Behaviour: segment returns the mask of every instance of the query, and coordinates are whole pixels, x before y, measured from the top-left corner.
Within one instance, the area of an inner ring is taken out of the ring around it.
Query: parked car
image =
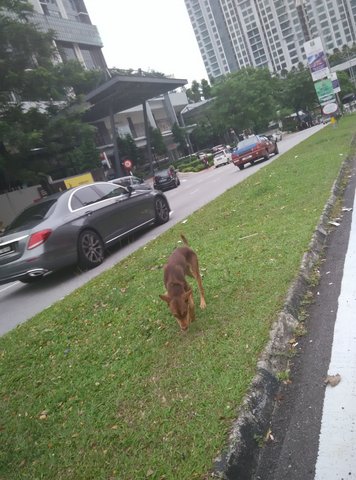
[[[103,262],[106,248],[133,232],[150,225],[166,223],[169,219],[170,209],[168,201],[163,193],[152,190],[136,190],[107,182],[95,182],[51,195],[28,207],[13,220],[0,237],[0,284],[18,280],[27,283],[31,283],[62,267],[76,263],[86,269],[95,267]]]
[[[278,142],[282,140],[282,137],[283,135],[281,130],[277,130],[267,135],[264,135],[270,140],[276,142]]]
[[[222,165],[225,165],[231,162],[231,154],[229,149],[226,148],[221,151],[215,154],[213,158],[214,166],[216,168]]]
[[[267,160],[270,154],[278,154],[279,152],[277,142],[269,140],[267,137],[263,136],[255,135],[251,135],[251,136],[239,142],[237,146],[232,153],[232,162],[241,170],[243,169],[246,163],[250,163],[252,165],[258,160],[263,159]]]
[[[148,190],[152,189],[151,185],[150,185],[142,179],[138,177],[131,175],[127,176],[126,176],[115,178],[110,180],[110,182],[126,187],[131,187],[135,189],[148,189]]]
[[[180,185],[180,181],[177,173],[175,169],[171,166],[167,168],[157,171],[154,175],[154,180],[153,187],[158,190],[163,191],[178,187]]]

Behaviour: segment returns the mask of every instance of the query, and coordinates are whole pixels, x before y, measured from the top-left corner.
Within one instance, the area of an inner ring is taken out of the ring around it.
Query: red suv
[[[278,154],[279,152],[277,142],[269,140],[268,138],[264,136],[253,135],[238,143],[237,147],[233,150],[232,155],[232,162],[241,170],[243,169],[245,164],[249,162],[252,166],[257,160],[263,159],[267,160],[270,154]]]

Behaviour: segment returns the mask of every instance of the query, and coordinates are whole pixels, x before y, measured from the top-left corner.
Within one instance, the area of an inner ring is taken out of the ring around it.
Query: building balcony
[[[38,14],[34,13],[32,16],[32,20],[38,27],[42,31],[47,32],[51,30],[55,31],[55,39],[60,41],[98,47],[102,48],[103,46],[97,27],[95,25],[84,23],[58,17]]]

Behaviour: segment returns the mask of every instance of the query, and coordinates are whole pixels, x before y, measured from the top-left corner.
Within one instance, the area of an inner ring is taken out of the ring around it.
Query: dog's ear
[[[168,295],[159,295],[160,298],[168,304],[169,304],[171,299],[170,298]]]

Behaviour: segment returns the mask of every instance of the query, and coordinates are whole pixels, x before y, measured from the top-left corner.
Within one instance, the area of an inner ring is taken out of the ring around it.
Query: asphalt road
[[[127,256],[150,241],[175,224],[184,220],[192,213],[223,193],[230,188],[270,163],[276,157],[272,156],[268,161],[245,167],[243,171],[239,170],[232,164],[215,169],[211,168],[200,173],[180,174],[181,186],[176,189],[166,192],[172,211],[171,219],[168,223],[149,230],[137,236],[119,247],[112,249],[103,264],[93,270],[81,272],[74,268],[70,268],[47,277],[38,283],[29,285],[16,282],[0,286],[0,335],[4,334],[67,295],[88,281],[114,265]],[[321,129],[323,124],[285,137],[279,144],[280,155]]]

